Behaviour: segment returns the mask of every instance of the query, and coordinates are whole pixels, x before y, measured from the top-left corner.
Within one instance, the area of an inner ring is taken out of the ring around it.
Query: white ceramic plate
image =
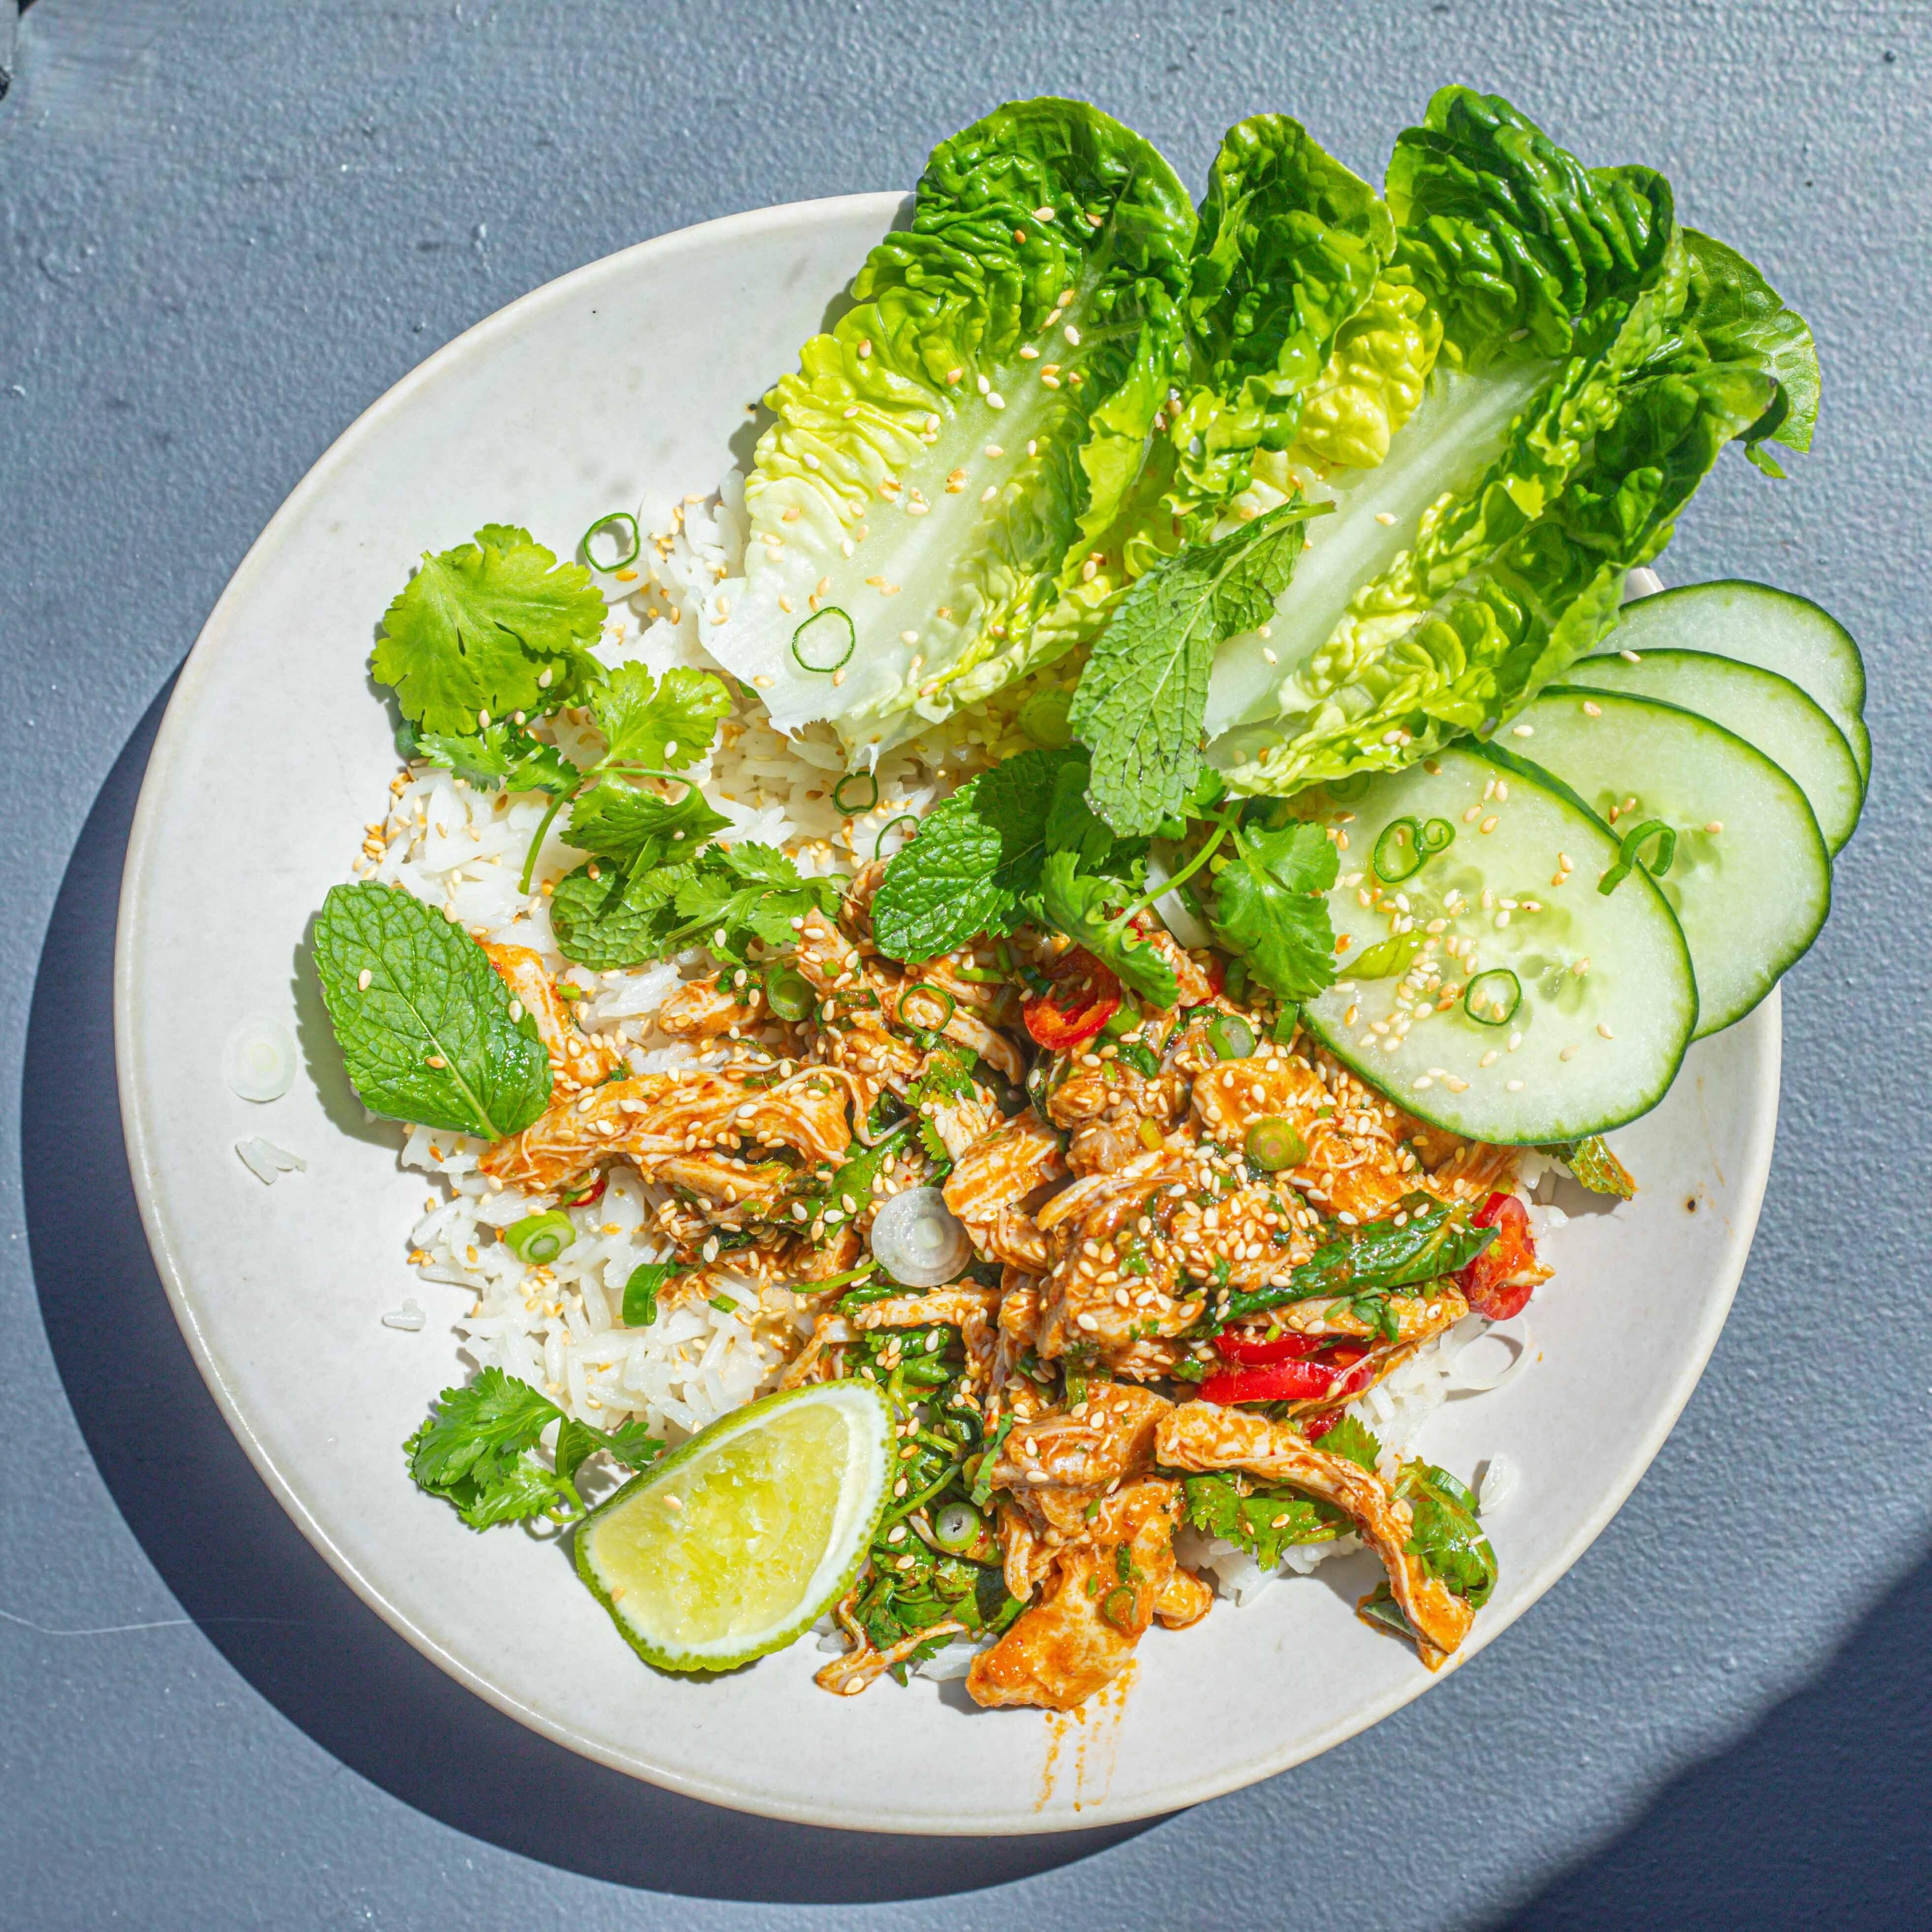
[[[508,1531],[477,1536],[407,1481],[398,1447],[457,1366],[450,1330],[460,1293],[418,1283],[404,1260],[423,1183],[398,1169],[392,1131],[366,1127],[350,1095],[298,950],[328,886],[344,877],[395,764],[385,711],[365,679],[374,626],[420,551],[459,542],[487,520],[522,522],[560,551],[612,506],[662,506],[723,474],[752,400],[794,356],[901,203],[878,194],[761,211],[673,235],[590,266],[526,297],[438,353],[373,406],[323,458],[272,520],[222,598],[183,671],[150,763],[128,855],[119,926],[116,1010],[120,1082],[134,1178],[161,1276],[202,1373],[255,1466],[344,1580],[412,1644],[497,1707],[564,1744],[626,1772],[716,1803],[808,1823],[918,1832],[1025,1833],[1156,1814],[1238,1786],[1310,1757],[1390,1713],[1432,1682],[1408,1649],[1360,1624],[1351,1606],[1376,1574],[1366,1556],[1336,1562],[1184,1634],[1150,1633],[1130,1685],[1077,1720],[972,1709],[959,1686],[883,1684],[850,1702],[816,1690],[811,1643],[716,1682],[659,1676],[635,1660],[556,1548]],[[1779,1012],[1774,998],[1742,1025],[1695,1048],[1667,1102],[1618,1139],[1646,1187],[1634,1204],[1576,1219],[1549,1245],[1560,1274],[1532,1306],[1537,1364],[1501,1393],[1448,1405],[1424,1439],[1433,1457],[1465,1475],[1495,1450],[1515,1460],[1522,1484],[1490,1522],[1504,1578],[1464,1654],[1491,1641],[1576,1561],[1655,1454],[1709,1355],[1743,1265],[1770,1160],[1778,1086]],[[285,1099],[251,1106],[223,1083],[220,1046],[238,1016],[279,1013],[298,1028],[305,1068]],[[236,1159],[236,1140],[257,1133],[305,1158],[308,1168],[266,1189]],[[380,1324],[407,1294],[431,1310],[420,1334]]]

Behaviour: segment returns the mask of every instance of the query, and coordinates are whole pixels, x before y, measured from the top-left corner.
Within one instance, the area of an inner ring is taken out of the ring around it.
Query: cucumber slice
[[[1835,856],[1850,838],[1860,814],[1864,789],[1856,759],[1842,734],[1822,709],[1787,678],[1730,658],[1691,650],[1643,651],[1635,664],[1616,656],[1592,658],[1573,665],[1564,674],[1565,682],[1654,698],[1696,712],[1737,735],[1768,755],[1799,784],[1813,809],[1829,851]]]
[[[1548,777],[1504,765],[1471,746],[1452,746],[1420,765],[1373,779],[1360,799],[1349,800],[1343,872],[1328,899],[1338,940],[1346,938],[1337,982],[1303,1010],[1304,1023],[1334,1055],[1420,1119],[1487,1142],[1539,1144],[1583,1138],[1626,1122],[1654,1106],[1669,1088],[1695,1027],[1698,998],[1684,937],[1661,893],[1640,871],[1608,898],[1594,891],[1596,879],[1616,861],[1618,842],[1610,830]],[[1408,870],[1448,829],[1454,840]]]
[[[1746,580],[1725,580],[1677,588],[1643,598],[1625,608],[1609,640],[1609,652],[1681,649],[1719,655],[1773,672],[1795,683],[1825,711],[1845,737],[1858,764],[1862,784],[1869,782],[1871,742],[1862,717],[1866,690],[1865,674],[1858,646],[1843,626],[1816,604],[1792,593]]]
[[[1659,884],[1680,921],[1696,973],[1700,1009],[1698,1038],[1727,1027],[1752,1010],[1813,941],[1829,911],[1832,868],[1823,838],[1802,789],[1779,766],[1734,734],[1690,711],[1654,699],[1559,684],[1549,687],[1506,728],[1520,754],[1566,784],[1622,836],[1651,819],[1662,820],[1677,832],[1675,859]]]

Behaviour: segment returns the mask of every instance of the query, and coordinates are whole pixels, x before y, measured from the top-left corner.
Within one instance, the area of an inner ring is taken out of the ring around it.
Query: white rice
[[[441,1300],[467,1369],[495,1366],[542,1389],[567,1414],[607,1429],[633,1419],[675,1442],[770,1388],[807,1325],[788,1290],[727,1280],[713,1300],[662,1309],[648,1327],[623,1323],[623,1288],[638,1265],[669,1256],[649,1220],[662,1196],[628,1169],[614,1169],[598,1201],[566,1210],[578,1232],[574,1242],[549,1265],[526,1264],[496,1234],[518,1220],[557,1207],[556,1198],[504,1186],[480,1173],[482,1142],[416,1126],[400,1130],[400,1166],[434,1176],[434,1187],[411,1234],[411,1259],[422,1282],[452,1292]],[[552,825],[537,859],[529,895],[518,889],[525,854],[550,802],[543,795],[482,791],[442,770],[417,764],[397,778],[385,818],[371,825],[355,875],[406,889],[485,940],[530,947],[584,993],[578,1016],[641,1075],[708,1057],[656,1030],[652,1016],[676,984],[709,968],[700,950],[671,962],[600,974],[569,963],[557,952],[548,916],[549,890],[584,857]],[[889,825],[927,806],[1015,748],[997,719],[958,717],[886,754],[878,764],[876,804],[857,815],[841,812],[832,794],[848,762],[829,726],[784,736],[772,728],[754,694],[726,678],[736,699],[714,750],[691,773],[739,838],[780,846],[807,872],[853,870],[901,842]],[[742,475],[734,470],[710,500],[687,497],[646,541],[638,590],[613,603],[598,653],[609,665],[640,659],[658,674],[676,665],[719,670],[698,640],[721,621],[716,593],[742,573],[746,538]],[[1454,1387],[1472,1318],[1426,1348],[1352,1407],[1392,1455],[1405,1449]],[[1278,1574],[1306,1574],[1326,1558],[1360,1546],[1354,1536],[1290,1550],[1279,1573],[1264,1573],[1246,1553],[1187,1530],[1188,1557],[1238,1604],[1251,1600]],[[542,728],[573,759],[591,763],[602,747],[586,714],[562,713]],[[1520,1185],[1526,1196],[1558,1163],[1526,1155]],[[962,1645],[922,1667],[931,1676],[952,1676],[970,1651]],[[1532,1218],[1538,1235],[1563,1221],[1560,1210],[1536,1204]]]

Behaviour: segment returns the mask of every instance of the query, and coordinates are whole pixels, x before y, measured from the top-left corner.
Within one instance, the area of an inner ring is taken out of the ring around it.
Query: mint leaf
[[[552,1090],[550,1063],[532,1017],[510,1018],[511,992],[470,935],[424,902],[401,890],[367,883],[332,887],[314,924],[314,956],[326,1004],[354,1088],[373,1112],[494,1140],[517,1132],[544,1112]]]
[[[716,739],[718,722],[730,710],[730,698],[722,680],[712,674],[682,667],[671,668],[659,682],[642,663],[632,661],[618,666],[590,699],[594,717],[608,740],[608,764],[635,763],[681,770],[703,755]]]
[[[632,874],[614,865],[602,867],[594,880],[588,864],[574,871],[556,884],[550,904],[551,926],[560,952],[572,961],[600,971],[638,964],[663,957],[678,922],[674,903],[676,886],[688,874],[688,867],[664,866]]]
[[[1338,850],[1319,825],[1294,820],[1281,827],[1238,826],[1235,832],[1236,855],[1215,879],[1210,924],[1216,942],[1246,962],[1250,974],[1282,1000],[1304,1004],[1316,997],[1336,978],[1333,931],[1324,897],[1338,873]]]
[[[712,808],[695,785],[688,786],[674,802],[610,774],[596,778],[577,800],[562,836],[565,841],[632,872],[694,857],[705,840],[731,823]]]
[[[1292,574],[1312,508],[1292,502],[1259,517],[1216,542],[1190,547],[1158,562],[1129,589],[1095,644],[1074,695],[1069,722],[1094,755],[1088,800],[1108,825],[1121,835],[1147,835],[1180,810],[1198,776],[1209,677],[1216,649],[1223,640],[1266,622]]]
[[[1019,921],[1022,901],[1037,888],[1046,849],[1047,824],[1058,777],[1064,770],[1078,769],[1084,786],[1086,754],[1074,748],[1025,752],[968,782],[923,816],[916,836],[890,861],[872,904],[874,942],[888,957],[919,962],[952,950],[984,932],[1004,934]]]
[[[418,571],[388,608],[371,662],[376,680],[392,687],[404,718],[434,734],[469,734],[479,730],[479,712],[493,720],[517,712],[542,712],[576,698],[604,681],[604,668],[590,652],[604,623],[604,601],[586,571],[575,563],[562,563],[520,527],[489,524],[470,542],[423,559]]]
[[[580,780],[580,771],[554,746],[543,742],[524,728],[507,719],[493,723],[484,733],[465,735],[415,732],[406,727],[398,746],[405,757],[422,760],[449,770],[486,790],[500,785],[507,792],[539,790],[560,796],[568,793]]]

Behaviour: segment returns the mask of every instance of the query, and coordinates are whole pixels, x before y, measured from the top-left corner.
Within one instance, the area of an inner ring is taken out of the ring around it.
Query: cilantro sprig
[[[574,1479],[587,1457],[601,1450],[632,1471],[645,1469],[662,1451],[664,1444],[635,1422],[608,1432],[568,1418],[537,1389],[495,1367],[487,1367],[467,1386],[445,1389],[438,1397],[435,1410],[404,1444],[417,1485],[449,1501],[472,1529],[542,1516],[566,1522],[583,1514],[585,1506]],[[559,1425],[550,1467],[536,1454],[542,1432],[554,1421]]]

